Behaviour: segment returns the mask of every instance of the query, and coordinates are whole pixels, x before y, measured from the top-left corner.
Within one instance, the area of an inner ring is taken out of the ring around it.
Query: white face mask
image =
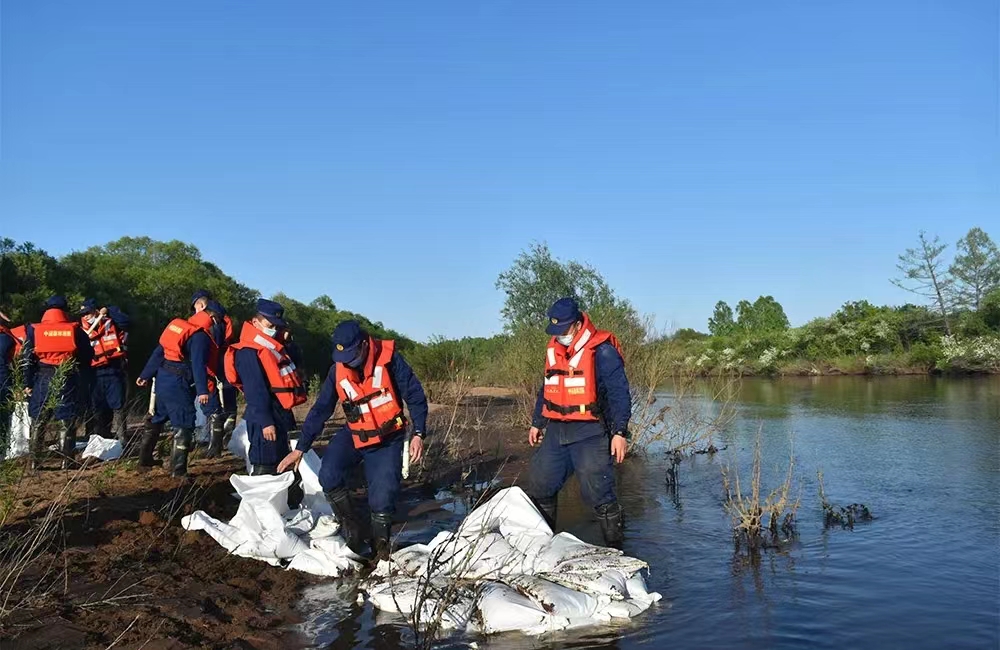
[[[266,335],[271,338],[274,338],[277,332],[277,328],[262,328],[261,331]]]
[[[573,341],[574,335],[572,334],[564,334],[566,335],[557,336],[556,339],[560,344],[567,346]]]

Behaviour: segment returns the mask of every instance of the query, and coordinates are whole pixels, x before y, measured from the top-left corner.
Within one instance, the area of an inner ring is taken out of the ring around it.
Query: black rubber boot
[[[389,560],[391,549],[391,529],[393,521],[393,515],[390,513],[372,513],[371,518],[372,536],[374,549],[374,562]]]
[[[30,443],[31,451],[31,462],[30,467],[32,471],[40,471],[45,457],[45,437],[48,426],[49,419],[43,414],[39,419],[31,424],[31,439]]]
[[[544,516],[551,529],[555,532],[556,528],[557,512],[557,496],[545,499],[536,498],[534,500],[537,506]]]
[[[216,458],[222,456],[224,434],[224,417],[220,412],[209,416],[207,424],[210,431],[210,441],[208,451],[206,455],[207,458]]]
[[[72,420],[59,420],[60,442],[60,447],[62,458],[61,463],[61,467],[64,471],[75,466],[76,442],[76,423]]]
[[[610,547],[620,548],[624,540],[624,523],[623,510],[617,501],[599,506],[595,509],[597,513],[599,521],[606,545]]]
[[[141,441],[139,447],[139,466],[141,470],[147,470],[155,466],[154,453],[156,447],[163,427],[162,424],[155,424],[149,421],[145,421],[141,435]]]
[[[351,501],[349,491],[345,488],[339,488],[323,493],[333,509],[336,517],[342,528],[342,534],[349,548],[359,556],[367,557],[370,545],[370,532],[358,516]]]
[[[174,477],[183,477],[187,476],[188,456],[192,444],[193,434],[193,429],[176,429],[174,433],[171,460],[171,475]]]

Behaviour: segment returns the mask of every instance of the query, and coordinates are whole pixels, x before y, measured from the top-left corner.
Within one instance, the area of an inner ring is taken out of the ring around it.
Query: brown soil
[[[205,648],[295,648],[307,644],[291,628],[300,618],[293,608],[303,588],[322,579],[230,555],[204,532],[185,532],[179,519],[199,508],[225,521],[235,514],[237,506],[228,477],[243,470],[243,462],[228,455],[218,460],[199,459],[193,456],[188,483],[180,483],[160,467],[142,475],[131,461],[91,464],[77,471],[46,470],[0,486],[0,513],[9,504],[12,510],[0,535],[0,648],[136,648],[154,649]],[[417,467],[405,489],[433,495],[433,487],[500,476],[505,484],[515,481],[526,456],[525,430],[513,425],[515,406],[503,395],[484,394],[467,398],[459,405],[434,407],[426,462]],[[50,539],[16,580],[6,580],[13,565],[11,551],[25,549],[54,502],[58,523]]]

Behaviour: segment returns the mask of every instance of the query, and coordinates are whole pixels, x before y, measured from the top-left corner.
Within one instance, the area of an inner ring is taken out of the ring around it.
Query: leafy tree
[[[954,283],[952,288],[955,304],[966,309],[979,310],[983,299],[989,292],[1000,286],[1000,252],[987,233],[976,226],[956,243],[957,253],[949,271]]]
[[[674,332],[669,338],[669,340],[682,343],[686,342],[703,340],[709,337],[709,335],[702,332],[697,331],[692,328],[681,328]]]
[[[732,308],[724,301],[720,301],[716,303],[712,317],[708,320],[708,329],[713,336],[729,336],[735,331],[735,325]]]
[[[771,296],[760,296],[753,304],[746,300],[741,300],[737,306],[737,316],[736,327],[748,334],[756,334],[787,330],[789,326],[789,322],[781,305]]]
[[[617,297],[600,273],[591,266],[574,261],[562,262],[553,257],[547,244],[534,244],[526,251],[521,252],[510,268],[500,274],[496,282],[496,288],[502,290],[506,295],[502,313],[507,331],[513,331],[521,327],[537,327],[544,323],[547,310],[557,300],[564,297],[574,297],[583,309],[591,311],[604,311],[611,310],[625,312],[639,320],[634,309],[628,301]]]
[[[919,246],[915,248],[908,248],[903,254],[899,255],[897,267],[901,274],[899,278],[891,279],[892,283],[900,288],[925,298],[933,305],[943,321],[946,332],[951,335],[948,298],[950,294],[952,282],[944,267],[943,253],[948,245],[940,243],[939,237],[935,236],[932,242],[928,240],[925,231],[919,233]]]
[[[981,302],[980,313],[986,325],[994,331],[1000,332],[1000,288],[996,288],[987,294]]]

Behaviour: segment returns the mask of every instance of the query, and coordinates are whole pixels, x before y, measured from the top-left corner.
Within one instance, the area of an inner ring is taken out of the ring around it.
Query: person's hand
[[[149,383],[149,381],[140,377],[141,378],[137,378],[136,383],[137,387],[146,387]]]
[[[623,435],[612,435],[611,444],[611,454],[617,464],[621,464],[626,456],[628,443],[626,439]]]
[[[274,425],[270,425],[263,428],[263,436],[265,440],[272,442],[276,440],[276,429]]]
[[[207,405],[210,399],[210,397],[208,394],[198,395],[198,400],[199,404],[203,405]]]
[[[289,469],[296,470],[298,467],[303,457],[303,452],[297,450],[293,450],[278,464],[277,471],[279,474]]]
[[[26,387],[23,389],[23,393],[25,397],[30,397],[32,393],[32,388],[30,387]]]
[[[528,437],[529,445],[533,447],[540,443],[544,436],[539,428],[534,426],[529,429],[529,433]]]
[[[421,436],[415,435],[411,439],[409,448],[410,460],[411,463],[416,464],[420,462],[423,452],[423,440]]]

